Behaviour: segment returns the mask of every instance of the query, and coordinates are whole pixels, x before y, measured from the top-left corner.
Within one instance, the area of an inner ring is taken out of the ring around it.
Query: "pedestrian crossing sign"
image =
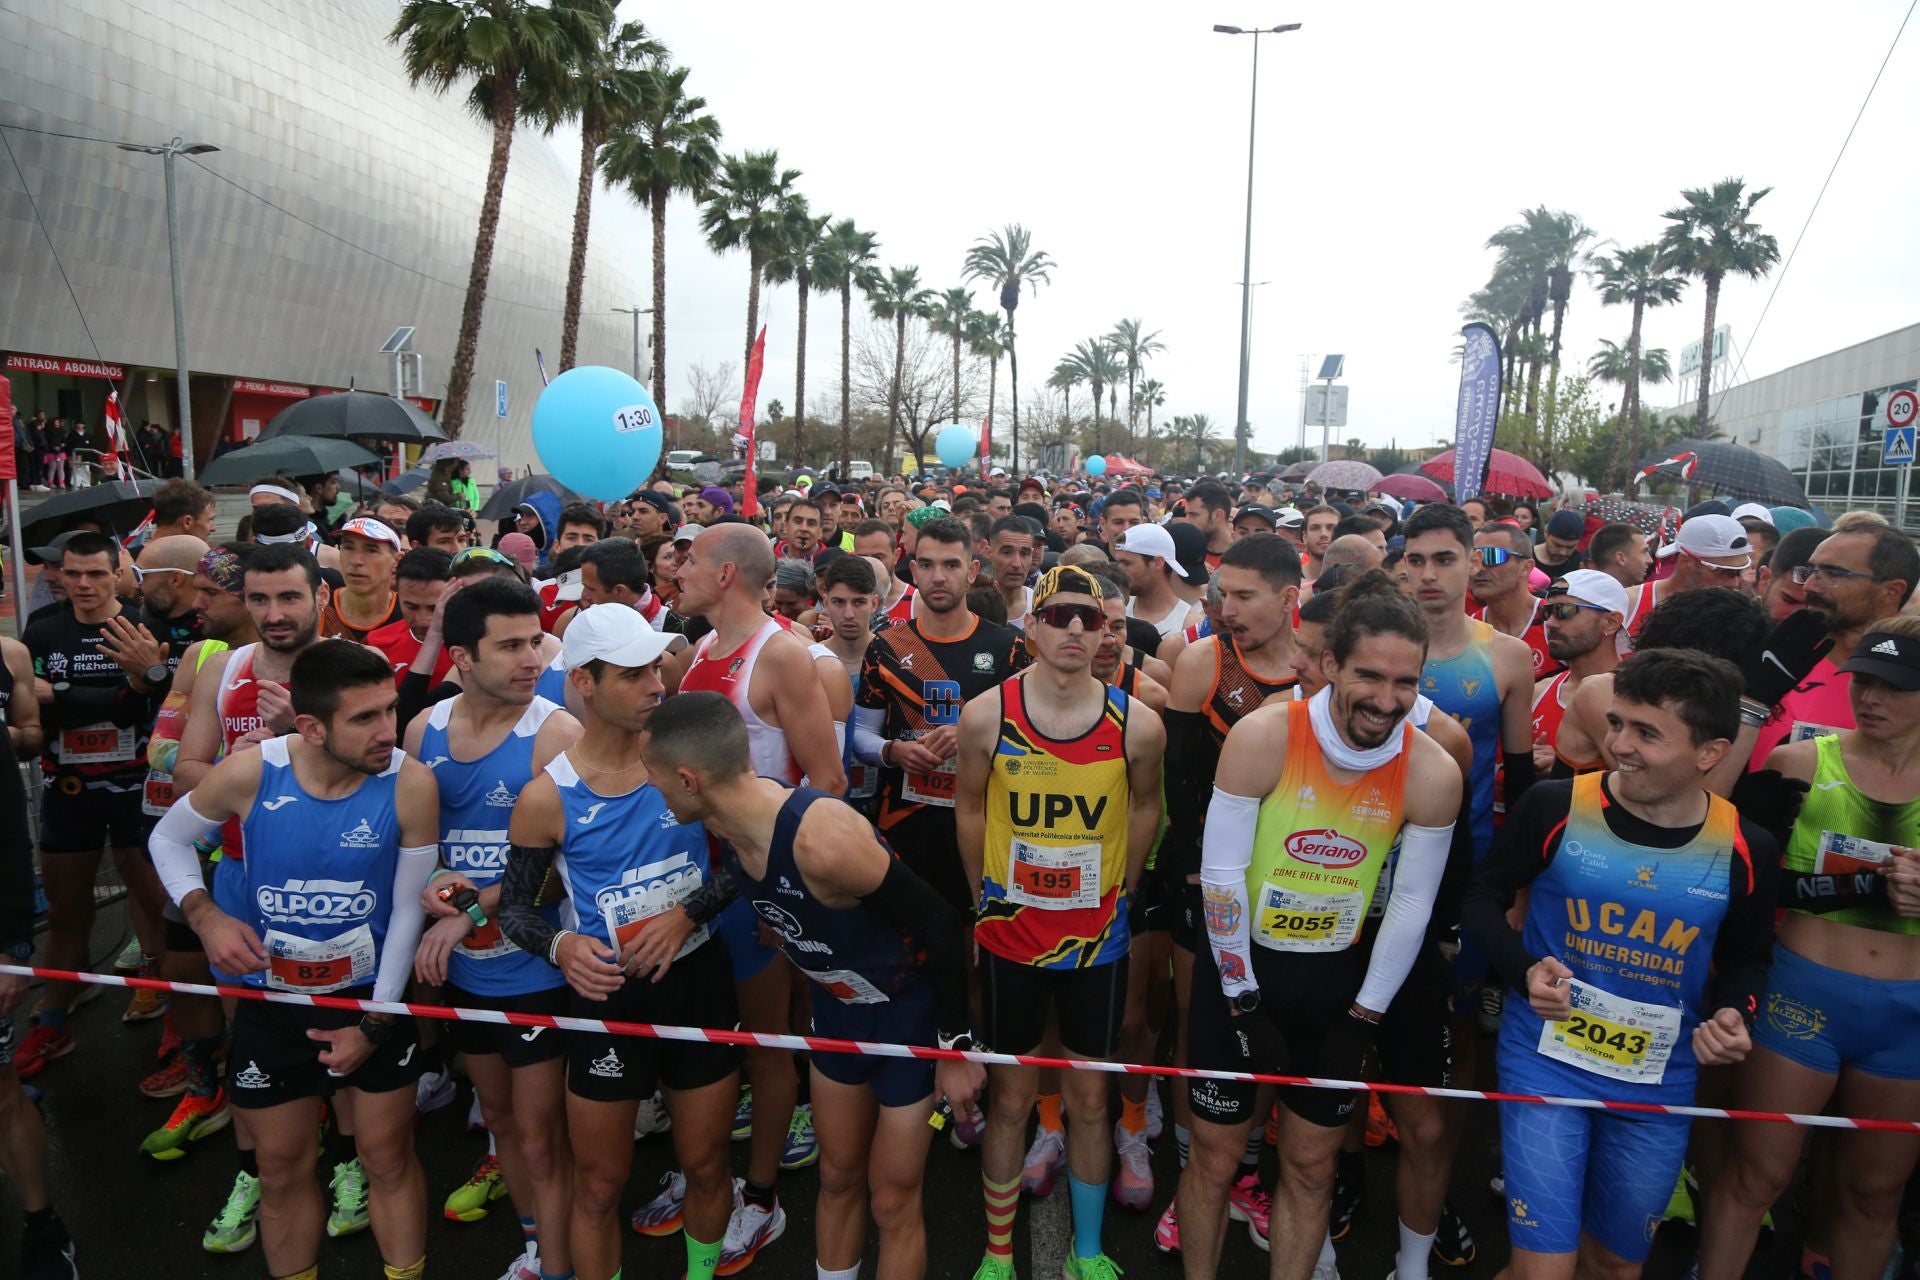
[[[1916,426],[1886,427],[1883,436],[1883,465],[1894,466],[1911,465],[1914,460],[1916,441]]]

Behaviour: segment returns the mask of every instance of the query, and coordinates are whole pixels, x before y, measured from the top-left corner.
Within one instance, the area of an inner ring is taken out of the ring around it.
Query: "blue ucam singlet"
[[[1473,776],[1468,780],[1470,799],[1469,814],[1476,862],[1490,851],[1494,835],[1494,784],[1501,751],[1501,701],[1493,666],[1494,628],[1484,621],[1474,621],[1469,640],[1459,653],[1447,659],[1429,658],[1424,667],[1420,692],[1430,699],[1438,709],[1456,719],[1468,733],[1473,751]]]
[[[564,836],[553,864],[566,890],[561,925],[617,948],[650,920],[683,901],[704,883],[709,864],[709,839],[701,824],[679,824],[655,787],[647,783],[622,796],[606,797],[589,788],[563,752],[546,767],[563,804]],[[675,958],[683,957],[707,940],[710,930],[701,925],[689,937]]]
[[[242,825],[242,839],[249,856],[234,867],[245,876],[247,922],[255,928],[269,954],[269,972],[240,975],[246,985],[312,994],[324,994],[373,983],[393,906],[390,897],[399,859],[399,826],[394,795],[405,753],[394,750],[388,767],[339,800],[315,798],[300,786],[289,758],[290,735],[261,743],[261,777],[253,805]]]
[[[567,674],[560,664],[562,659],[560,655],[556,655],[552,662],[545,667],[538,678],[535,691],[537,697],[545,699],[561,709],[565,707],[565,693]]]
[[[830,798],[826,792],[802,786],[792,791],[777,816],[764,879],[754,879],[734,855],[730,862],[742,892],[760,918],[781,937],[787,957],[829,994],[848,1004],[881,1004],[914,984],[925,963],[924,951],[871,909],[827,907],[809,891],[792,851],[805,811],[818,800]]]
[[[532,758],[537,734],[547,717],[561,708],[537,695],[503,741],[491,751],[472,762],[453,758],[447,737],[450,716],[464,694],[433,704],[420,744],[420,758],[433,770],[439,789],[440,850],[443,864],[483,889],[497,883],[504,872],[508,849],[508,821],[519,792],[532,777]],[[457,987],[483,995],[502,996],[526,994],[566,985],[559,971],[540,957],[523,952],[502,934],[497,921],[490,919],[448,955],[448,978]],[[557,922],[559,907],[542,908],[542,914]]]

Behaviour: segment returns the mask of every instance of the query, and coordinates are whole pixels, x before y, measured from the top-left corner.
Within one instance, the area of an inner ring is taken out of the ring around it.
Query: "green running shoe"
[[[209,1225],[203,1236],[203,1249],[209,1253],[230,1254],[242,1252],[255,1242],[261,1193],[259,1179],[240,1170],[236,1177],[225,1204]]]
[[[1090,1258],[1077,1258],[1069,1247],[1062,1271],[1063,1280],[1115,1280],[1124,1273],[1108,1256],[1103,1253]]]
[[[335,1165],[330,1182],[332,1208],[326,1225],[327,1235],[337,1238],[364,1231],[370,1225],[369,1190],[366,1175],[359,1158]]]
[[[141,1150],[156,1160],[169,1161],[186,1156],[189,1145],[229,1126],[232,1119],[225,1090],[220,1089],[211,1097],[185,1093],[164,1125],[147,1135],[142,1141]]]
[[[752,1088],[750,1084],[743,1084],[740,1089],[730,1139],[735,1142],[748,1141],[752,1135]]]
[[[815,1165],[819,1156],[811,1103],[800,1103],[795,1109],[791,1118],[785,1147],[779,1165],[780,1170],[792,1171]]]
[[[488,1216],[489,1203],[505,1196],[508,1190],[497,1157],[490,1153],[478,1164],[467,1182],[448,1195],[443,1208],[443,1216],[449,1220],[465,1223],[477,1222]]]
[[[1016,1273],[1010,1257],[1006,1258],[998,1257],[990,1252],[983,1256],[982,1262],[974,1274],[973,1280],[1016,1280]]]

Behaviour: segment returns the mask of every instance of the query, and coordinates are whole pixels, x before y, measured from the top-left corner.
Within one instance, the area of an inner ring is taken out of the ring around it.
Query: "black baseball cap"
[[[642,489],[631,496],[630,501],[638,502],[652,507],[672,521],[678,520],[678,514],[673,504],[665,495],[650,489]]]
[[[1562,509],[1554,513],[1547,523],[1546,532],[1548,536],[1564,540],[1579,539],[1585,532],[1585,519],[1578,513],[1569,509]]]
[[[1259,504],[1248,504],[1240,508],[1233,518],[1233,522],[1237,523],[1242,519],[1251,517],[1261,521],[1271,528],[1276,526],[1278,522],[1278,517],[1274,510],[1267,506]]]
[[[1205,586],[1209,573],[1206,560],[1208,545],[1207,535],[1196,526],[1186,521],[1176,520],[1165,526],[1173,541],[1178,561],[1186,570],[1184,580],[1191,586]]]
[[[1886,631],[1873,631],[1862,638],[1849,661],[1841,668],[1843,672],[1875,677],[1902,691],[1920,690],[1920,640]]]

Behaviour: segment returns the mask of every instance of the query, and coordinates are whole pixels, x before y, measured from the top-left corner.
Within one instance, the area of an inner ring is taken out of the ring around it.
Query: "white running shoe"
[[[500,1280],[541,1280],[541,1271],[537,1243],[529,1241],[522,1253],[515,1258]]]
[[[635,1113],[634,1136],[635,1141],[670,1131],[672,1123],[661,1093],[657,1090],[650,1098],[641,1100]]]
[[[1162,1137],[1164,1126],[1164,1112],[1156,1080],[1149,1079],[1145,1110],[1146,1118],[1145,1136],[1149,1142],[1157,1141]]]
[[[456,1086],[450,1070],[444,1067],[437,1072],[427,1073],[420,1077],[416,1086],[416,1115],[424,1115],[450,1105],[454,1099]]]
[[[735,1204],[715,1270],[716,1276],[731,1276],[743,1270],[753,1262],[759,1251],[779,1238],[784,1232],[787,1221],[784,1210],[776,1200],[771,1210],[747,1203],[743,1197],[744,1182],[735,1179]]]
[[[1052,1130],[1040,1125],[1024,1160],[1022,1176],[1022,1191],[1036,1197],[1048,1197],[1054,1188],[1056,1177],[1066,1166],[1065,1137],[1063,1130]]]

